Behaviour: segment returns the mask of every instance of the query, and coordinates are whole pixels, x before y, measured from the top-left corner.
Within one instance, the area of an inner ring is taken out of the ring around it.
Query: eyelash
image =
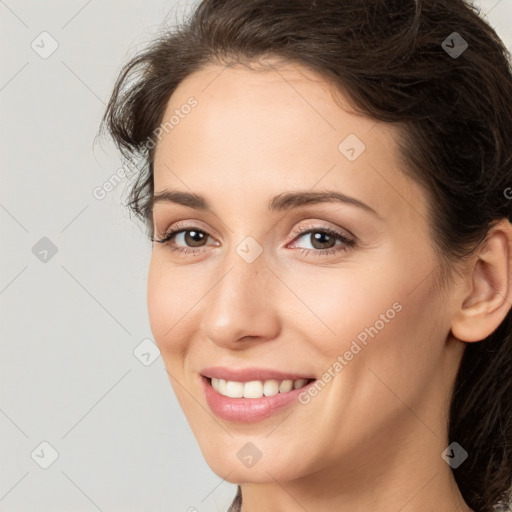
[[[324,249],[301,249],[301,255],[306,255],[323,256],[336,254],[340,252],[349,250],[356,245],[356,241],[348,237],[343,234],[329,228],[318,227],[302,229],[293,232],[293,240],[298,237],[301,237],[307,234],[315,233],[319,232],[328,234],[341,241],[345,246],[339,245],[332,248]],[[159,239],[151,238],[151,241],[167,245],[173,253],[186,255],[192,253],[198,254],[204,252],[205,246],[196,249],[192,249],[185,247],[176,247],[169,243],[175,236],[182,232],[191,231],[196,231],[209,236],[207,232],[196,227],[182,224],[177,224],[174,228],[164,233]]]

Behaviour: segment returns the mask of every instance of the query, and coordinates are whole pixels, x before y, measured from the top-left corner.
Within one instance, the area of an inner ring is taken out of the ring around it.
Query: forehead
[[[402,172],[397,143],[397,128],[354,112],[346,96],[334,89],[319,75],[295,64],[277,65],[271,63],[272,67],[252,69],[240,65],[231,67],[209,65],[186,78],[171,96],[163,117],[163,123],[173,116],[178,122],[167,131],[163,131],[155,152],[155,191],[171,188],[189,188],[204,195],[227,197],[229,191],[237,191],[237,198],[230,196],[234,207],[244,208],[248,200],[254,200],[261,195],[262,202],[288,188],[337,188],[369,203],[384,216],[411,214],[411,209],[426,216],[426,205],[423,191]],[[183,107],[195,99],[195,106],[191,109]]]

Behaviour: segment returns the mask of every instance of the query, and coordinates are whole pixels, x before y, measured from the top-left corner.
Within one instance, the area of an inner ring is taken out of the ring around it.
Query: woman
[[[147,164],[132,190],[130,206],[146,223],[153,246],[148,281],[148,308],[151,327],[174,390],[209,466],[221,477],[240,486],[230,510],[319,511],[487,511],[509,502],[512,473],[511,266],[512,238],[512,77],[506,48],[489,25],[464,0],[282,0],[204,0],[185,24],[162,36],[125,66],[118,78],[103,121],[126,158],[143,158]]]

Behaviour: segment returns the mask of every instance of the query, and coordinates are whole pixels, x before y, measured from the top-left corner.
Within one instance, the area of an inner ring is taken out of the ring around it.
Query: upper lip
[[[206,377],[223,379],[227,381],[248,382],[258,380],[271,380],[269,379],[282,380],[315,379],[313,376],[305,374],[292,373],[266,368],[239,368],[217,367],[209,367],[202,370],[201,374]]]

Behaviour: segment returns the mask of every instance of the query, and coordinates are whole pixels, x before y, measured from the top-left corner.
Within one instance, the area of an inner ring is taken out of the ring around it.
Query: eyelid
[[[165,238],[169,233],[173,232],[175,237],[179,232],[191,230],[192,231],[194,230],[203,232],[209,236],[207,237],[213,237],[209,230],[204,228],[200,226],[200,221],[195,219],[190,220],[192,221],[180,221],[173,223],[168,227],[162,230],[160,234],[156,234],[150,239],[153,241],[159,241]],[[156,228],[155,226],[155,231],[157,231]]]
[[[317,221],[310,221],[311,225],[302,226],[294,228],[291,233],[291,240],[285,244],[287,246],[296,239],[316,231],[328,233],[342,243],[337,245],[332,248],[320,249],[309,249],[299,248],[302,254],[313,254],[319,256],[324,256],[350,249],[357,244],[357,239],[350,231],[339,228],[333,228],[329,226],[318,224],[325,221],[315,220]],[[172,251],[179,253],[198,255],[206,250],[207,245],[194,248],[183,246],[177,246],[171,243],[171,240],[181,233],[188,231],[199,231],[205,234],[206,238],[214,238],[207,230],[195,225],[180,221],[172,225],[161,235],[157,239],[151,238],[152,242],[157,242],[163,245],[168,245]],[[335,249],[344,246],[346,246],[340,249]],[[343,233],[344,230],[348,234]],[[218,242],[214,245],[218,246]]]
[[[306,234],[312,231],[325,231],[330,232],[337,235],[340,235],[355,242],[358,239],[348,230],[343,228],[337,227],[332,227],[321,223],[326,221],[317,220],[315,221],[311,221],[311,225],[303,225],[300,227],[295,227],[291,233],[292,241],[299,236]]]
[[[340,230],[346,232],[346,237],[356,240],[357,239],[349,230],[342,228],[334,228],[324,225],[319,225],[322,221],[318,220],[313,222],[308,226],[294,227],[291,232],[291,242],[298,236],[306,233],[310,230],[323,230],[337,232]],[[209,231],[197,225],[190,223],[180,221],[173,224],[169,227],[163,230],[160,235],[151,237],[152,242],[165,237],[172,231],[175,236],[179,231],[192,230],[197,230],[205,233],[210,237],[214,238]],[[195,220],[192,222],[199,222]],[[343,235],[345,233],[338,233]]]

